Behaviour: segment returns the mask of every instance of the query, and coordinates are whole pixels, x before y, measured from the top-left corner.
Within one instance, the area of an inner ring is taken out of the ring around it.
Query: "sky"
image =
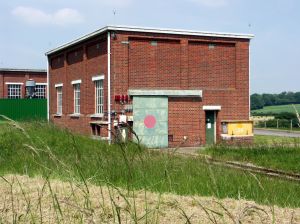
[[[283,91],[300,91],[300,0],[294,0],[167,0],[78,0],[2,0],[0,4],[0,67],[27,68],[46,68],[47,64],[45,52],[69,41],[108,25],[125,25],[185,29],[207,31],[254,34],[255,38],[251,42],[251,93],[279,93]]]

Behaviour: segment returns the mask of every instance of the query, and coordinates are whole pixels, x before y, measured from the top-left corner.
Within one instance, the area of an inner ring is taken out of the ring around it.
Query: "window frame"
[[[94,92],[95,90],[94,96],[95,114],[95,115],[102,116],[103,116],[104,112],[104,75],[100,75],[92,77],[92,81],[94,82]]]
[[[21,99],[22,97],[22,87],[23,83],[6,83],[7,85],[7,98],[10,99]],[[13,87],[15,88],[12,88]],[[15,94],[12,94],[13,93]]]
[[[39,99],[46,99],[47,97],[47,84],[45,83],[36,83],[35,90],[35,97]]]
[[[77,115],[80,114],[80,110],[81,108],[80,109],[81,102],[80,104],[81,93],[80,86],[81,88],[81,83],[74,83],[73,86],[74,95],[73,104],[74,108],[73,113]]]
[[[57,102],[56,113],[58,115],[62,115],[63,109],[62,100],[63,102],[63,86],[61,85],[57,85],[56,87],[55,85],[56,91],[56,98]]]

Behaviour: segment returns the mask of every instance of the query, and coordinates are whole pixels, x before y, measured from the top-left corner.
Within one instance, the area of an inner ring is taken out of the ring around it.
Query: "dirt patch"
[[[252,201],[227,199],[219,199],[211,197],[201,197],[197,196],[193,197],[154,193],[147,191],[128,191],[112,186],[114,185],[98,186],[88,184],[78,183],[74,181],[64,182],[57,180],[52,180],[48,181],[42,178],[30,178],[27,176],[18,176],[8,175],[0,179],[0,223],[10,223],[14,222],[25,223],[33,222],[38,223],[131,223],[249,223],[300,223],[300,208],[293,209],[289,208],[271,207],[259,205]]]

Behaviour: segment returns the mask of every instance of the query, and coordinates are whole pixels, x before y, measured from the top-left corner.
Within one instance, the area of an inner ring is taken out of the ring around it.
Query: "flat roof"
[[[38,73],[47,72],[47,70],[45,69],[30,69],[14,68],[0,68],[0,72],[33,72]]]
[[[46,51],[46,56],[64,49],[79,43],[96,36],[103,33],[110,31],[129,31],[133,32],[154,33],[166,34],[183,35],[197,36],[212,37],[235,38],[240,39],[250,39],[254,38],[254,35],[250,34],[229,33],[215,32],[205,31],[187,30],[179,29],[159,28],[143,27],[131,26],[113,25],[109,25],[104,27],[93,32],[78,38],[74,40],[57,47],[47,52]]]

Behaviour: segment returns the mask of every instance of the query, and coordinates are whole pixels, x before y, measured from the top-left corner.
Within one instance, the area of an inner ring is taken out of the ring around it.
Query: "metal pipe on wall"
[[[110,42],[111,44],[110,37],[110,32],[108,32],[107,39],[108,63],[107,73],[108,91],[108,97],[107,101],[108,111],[108,137],[109,145],[111,142],[111,63],[111,49]]]
[[[50,119],[50,97],[49,90],[50,92],[49,88],[50,90],[49,79],[49,60],[47,57],[47,83],[46,87],[47,91],[47,119],[49,123]]]

